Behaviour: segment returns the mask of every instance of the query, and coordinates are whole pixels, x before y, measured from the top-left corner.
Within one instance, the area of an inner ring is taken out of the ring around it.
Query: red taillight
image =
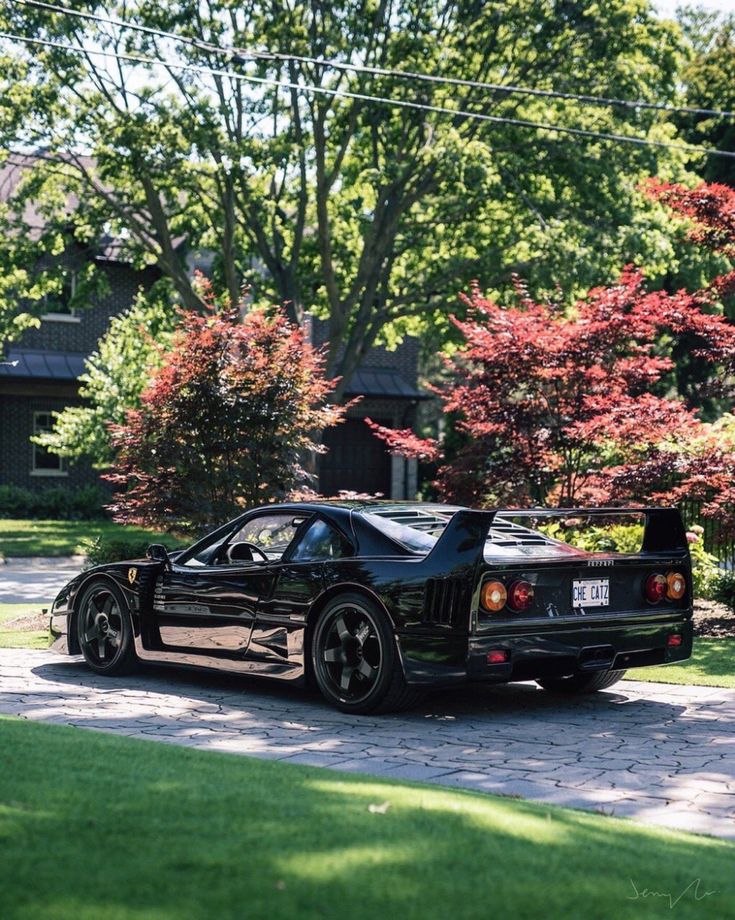
[[[498,664],[507,662],[509,659],[509,652],[506,650],[493,650],[487,653],[487,660],[488,664]]]
[[[647,600],[653,604],[659,603],[666,596],[667,590],[667,580],[663,574],[656,574],[649,575],[645,583],[644,593]]]
[[[534,589],[533,585],[526,581],[519,580],[513,582],[508,591],[508,604],[514,611],[519,612],[527,610],[533,602],[534,594]]]
[[[667,647],[680,647],[683,641],[683,637],[678,634],[673,634],[667,637]]]

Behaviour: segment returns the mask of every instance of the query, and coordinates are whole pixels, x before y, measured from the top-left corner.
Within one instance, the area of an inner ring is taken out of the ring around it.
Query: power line
[[[237,47],[223,48],[208,41],[181,36],[175,33],[127,21],[76,10],[39,0],[10,0],[14,3],[29,6],[173,40],[199,49],[222,55],[265,60],[296,61],[339,70],[469,88],[484,89],[507,94],[516,94],[580,102],[584,104],[707,116],[735,119],[735,112],[731,111],[651,102],[535,88],[511,84],[500,84],[396,69],[384,68],[323,58],[317,58],[286,52],[275,52]]]
[[[161,59],[97,49],[86,49],[76,45],[0,32],[0,38],[72,52],[84,56],[95,56],[192,72],[244,81],[260,85],[266,85],[303,92],[357,100],[389,106],[422,111],[495,124],[504,124],[541,131],[549,131],[578,137],[673,150],[699,155],[716,156],[735,159],[735,152],[725,151],[714,148],[699,147],[593,130],[493,115],[387,97],[377,96],[255,76],[228,70],[215,69],[196,64],[172,62]]]
[[[224,49],[203,40],[195,39],[162,30],[123,20],[105,17],[96,14],[47,3],[36,0],[10,0],[10,2],[22,5],[40,8],[74,17],[110,25],[159,37],[171,38],[180,43],[222,53],[227,53]]]

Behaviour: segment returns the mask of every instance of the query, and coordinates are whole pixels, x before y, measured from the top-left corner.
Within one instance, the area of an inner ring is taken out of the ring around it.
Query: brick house
[[[108,241],[93,256],[108,282],[109,293],[87,309],[72,312],[62,295],[41,318],[40,328],[28,330],[20,338],[4,347],[0,341],[0,356],[18,364],[0,366],[0,484],[10,484],[37,491],[54,484],[73,488],[99,481],[98,475],[86,462],[69,462],[33,444],[29,438],[53,425],[53,413],[83,402],[79,395],[78,377],[84,370],[84,359],[95,351],[99,339],[105,332],[112,317],[130,306],[138,289],[150,286],[159,274],[153,267],[140,272],[120,258],[118,248]],[[358,404],[350,409],[345,424],[324,433],[328,453],[319,459],[319,491],[332,496],[341,490],[375,493],[398,499],[415,496],[417,485],[416,463],[391,455],[361,420],[367,415],[385,426],[410,427],[414,421],[417,402],[426,397],[417,388],[418,340],[408,339],[392,353],[381,347],[371,349],[363,365],[348,382],[346,398],[362,397]],[[324,324],[312,323],[312,337],[316,344],[323,343]],[[73,286],[74,272],[69,270],[69,291]],[[0,170],[0,193],[3,178]]]
[[[359,402],[349,410],[345,423],[325,431],[324,442],[329,451],[319,459],[319,489],[322,494],[333,495],[343,489],[373,494],[379,493],[394,499],[414,498],[417,491],[417,463],[389,453],[382,441],[375,437],[363,420],[366,416],[383,426],[405,428],[413,427],[418,403],[427,397],[417,386],[419,344],[418,339],[407,337],[395,351],[390,352],[380,347],[374,347],[368,353],[364,362],[347,383],[345,398],[350,399],[360,396]]]
[[[53,426],[52,414],[68,406],[81,405],[83,401],[78,394],[78,378],[84,368],[84,359],[95,350],[99,339],[105,333],[111,317],[131,306],[138,288],[149,286],[157,276],[157,270],[136,271],[129,265],[98,256],[99,268],[106,274],[110,293],[88,309],[73,312],[61,301],[54,304],[52,310],[42,316],[40,328],[27,330],[20,339],[8,344],[3,356],[17,366],[0,366],[0,484],[10,484],[36,491],[51,485],[80,486],[98,481],[98,474],[85,462],[69,462],[31,443],[30,437]]]
[[[17,366],[0,366],[0,484],[12,484],[35,491],[54,484],[75,487],[99,481],[97,473],[84,461],[69,463],[31,442],[31,436],[49,428],[53,423],[52,413],[84,402],[78,395],[78,378],[84,367],[84,359],[95,350],[99,337],[104,334],[111,317],[130,306],[138,287],[149,285],[155,277],[155,270],[143,274],[122,263],[104,263],[101,267],[108,277],[111,293],[96,305],[75,314],[59,312],[45,314],[38,329],[28,330],[21,339],[7,346],[5,357]],[[380,424],[399,427],[411,427],[418,402],[425,397],[417,387],[418,341],[409,338],[393,352],[374,347],[347,386],[346,398],[362,397],[343,424],[326,432],[324,442],[329,452],[319,459],[319,490],[331,496],[341,490],[376,493],[397,499],[415,496],[417,485],[416,463],[390,454],[361,420],[367,415]]]

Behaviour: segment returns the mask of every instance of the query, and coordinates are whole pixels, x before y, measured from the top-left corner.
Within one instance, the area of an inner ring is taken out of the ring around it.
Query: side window
[[[35,443],[32,446],[32,468],[31,475],[42,476],[67,476],[64,458]],[[35,411],[33,415],[33,434],[38,435],[53,432],[55,421],[52,411]]]
[[[177,561],[177,565],[182,565],[194,568],[199,567],[216,564],[222,548],[229,539],[232,533],[232,527],[228,531],[212,536],[199,546],[196,553],[189,555],[190,550],[187,550],[183,557],[183,561]]]
[[[291,561],[315,561],[340,558],[348,554],[349,548],[342,536],[332,527],[321,519],[317,519],[307,529],[291,557]]]
[[[304,516],[296,516],[292,513],[286,514],[261,515],[248,521],[232,538],[232,544],[243,542],[253,544],[265,553],[270,560],[279,560],[292,541],[298,528],[306,520]]]
[[[72,269],[68,269],[63,272],[61,279],[61,287],[58,292],[44,296],[45,310],[40,319],[54,321],[80,321],[77,309],[72,304],[77,293],[77,272]]]

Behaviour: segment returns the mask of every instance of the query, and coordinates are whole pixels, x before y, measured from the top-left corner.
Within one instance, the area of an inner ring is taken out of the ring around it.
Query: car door
[[[272,663],[275,669],[293,667],[295,673],[303,670],[303,641],[308,611],[324,588],[324,565],[352,555],[352,547],[346,537],[321,516],[315,515],[304,522],[281,561],[275,568],[270,594],[261,598],[252,635],[250,654],[251,658]]]
[[[168,571],[163,572],[156,585],[153,608],[154,622],[161,648],[167,651],[179,651],[211,657],[240,658],[246,655],[250,644],[256,613],[260,600],[271,596],[281,557],[301,522],[291,513],[259,513],[246,518],[235,531],[217,543],[212,552],[190,558],[182,564],[173,563]],[[252,559],[233,558],[244,544],[252,548]]]

